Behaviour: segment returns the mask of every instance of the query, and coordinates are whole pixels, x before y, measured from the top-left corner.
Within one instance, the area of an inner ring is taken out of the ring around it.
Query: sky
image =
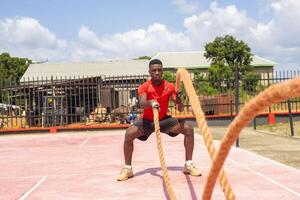
[[[153,56],[158,52],[203,51],[205,44],[213,41],[215,37],[228,34],[247,43],[251,49],[252,53],[277,63],[275,70],[300,70],[300,0],[193,0],[149,0],[145,1],[137,0],[32,0],[0,0],[0,53],[7,52],[12,56],[25,57],[29,58],[36,62],[42,61],[55,62],[94,61],[114,59],[131,59],[146,55]]]

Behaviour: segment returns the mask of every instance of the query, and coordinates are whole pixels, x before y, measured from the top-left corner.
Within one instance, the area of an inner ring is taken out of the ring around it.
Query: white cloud
[[[240,10],[234,5],[230,5],[223,7],[218,6],[216,2],[211,3],[210,8],[202,13],[188,17],[184,21],[184,25],[186,29],[186,33],[194,46],[197,45],[201,48],[208,42],[212,41],[217,36],[221,36],[226,34],[230,34],[245,41],[251,47],[253,52],[267,58],[271,59],[280,64],[285,63],[300,63],[300,59],[298,55],[300,52],[300,28],[299,24],[300,16],[300,1],[296,0],[269,0],[268,8],[261,8],[264,9],[272,9],[272,19],[266,22],[261,22],[248,16],[247,15],[246,11]]]
[[[164,25],[157,23],[150,25],[145,29],[132,30],[127,32],[104,36],[99,36],[92,30],[89,27],[83,26],[79,29],[78,36],[78,40],[72,41],[67,41],[59,39],[55,34],[43,26],[35,19],[27,17],[17,17],[13,18],[7,18],[0,21],[0,52],[8,52],[15,56],[28,57],[36,61],[48,59],[50,61],[85,60],[95,60],[115,58],[133,58],[144,55],[153,55],[160,51],[179,51],[189,49],[191,45],[189,39],[182,32],[172,32]]]
[[[85,52],[85,49],[93,50],[92,53],[96,57],[93,59],[99,59],[100,54],[102,58],[132,58],[144,55],[153,55],[160,51],[169,51],[184,50],[189,49],[191,45],[189,40],[183,33],[177,32],[176,33],[169,31],[165,25],[154,23],[146,29],[133,30],[123,33],[119,33],[109,36],[97,37],[95,33],[86,27],[81,27],[78,37],[79,37],[79,43],[77,47],[76,52]],[[77,56],[83,55],[77,53],[74,58],[79,59],[81,58]]]
[[[274,60],[280,64],[284,64],[283,63],[295,65],[300,63],[299,52],[300,54],[300,28],[299,24],[300,16],[299,9],[300,11],[300,1],[296,0],[269,0],[269,7],[272,11],[273,17],[270,21],[266,23],[262,23],[258,22],[256,26],[251,28],[252,43],[257,52],[264,56],[269,56],[269,58]]]
[[[67,42],[63,40],[58,39],[54,34],[44,27],[35,19],[27,17],[15,17],[13,18],[6,18],[0,21],[0,51],[6,51],[15,54],[19,56],[30,57],[33,59],[38,60],[49,58],[49,56],[61,57],[58,51],[67,48]]]
[[[1,21],[0,22],[0,29],[1,41],[12,45],[16,44],[32,48],[56,48],[64,45],[63,41],[57,40],[56,36],[47,29],[40,25],[38,21],[32,18],[24,17],[16,17],[14,18],[7,18]]]
[[[242,38],[246,36],[249,32],[249,28],[254,22],[252,19],[248,18],[245,11],[239,11],[233,4],[223,8],[218,6],[216,2],[210,4],[210,9],[197,15],[194,15],[185,19],[184,21],[184,25],[187,31],[187,33],[191,40],[198,45],[199,48],[203,47],[205,43],[212,41],[215,37],[227,34],[235,35],[237,37]]]
[[[100,41],[98,39],[96,34],[91,30],[88,27],[82,26],[79,31],[78,35],[79,41],[83,44],[88,48],[96,48],[100,45]]]
[[[270,27],[271,31],[272,31],[274,36],[274,40],[278,41],[283,47],[288,47],[286,48],[300,46],[300,37],[299,39],[300,29],[299,23],[300,17],[300,1],[296,0],[283,0],[281,1],[277,1],[276,3],[278,6],[274,8],[274,21],[273,26]]]
[[[179,0],[173,0],[173,4],[177,6],[179,12],[180,12],[184,14],[189,14],[194,13],[199,10],[199,6],[200,8],[199,2],[195,1]]]
[[[220,6],[215,2],[211,3],[209,8],[205,11],[196,13],[184,19],[184,26],[185,30],[182,32],[171,31],[166,25],[158,23],[154,23],[143,29],[136,29],[121,33],[117,33],[110,35],[97,35],[90,27],[82,26],[78,32],[78,39],[71,41],[66,41],[58,38],[55,34],[42,25],[35,19],[27,17],[20,17],[0,19],[0,52],[7,51],[17,56],[29,57],[37,60],[48,59],[52,61],[87,60],[94,60],[118,58],[133,58],[144,55],[153,55],[158,52],[167,51],[202,50],[206,42],[212,41],[215,37],[230,34],[248,43],[254,53],[272,60],[278,63],[300,63],[300,27],[298,22],[300,19],[300,1],[296,0],[266,0],[267,4],[262,10],[268,10],[267,14],[271,14],[270,20],[260,21],[249,16],[245,10],[241,10],[235,5]],[[190,2],[183,0],[176,0],[177,5],[189,5]]]

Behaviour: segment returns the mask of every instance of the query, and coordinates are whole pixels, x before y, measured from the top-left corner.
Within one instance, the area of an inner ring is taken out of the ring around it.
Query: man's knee
[[[189,124],[186,124],[185,122],[184,127],[184,131],[185,135],[190,136],[194,136],[194,131],[193,127]]]
[[[139,127],[134,126],[130,126],[126,131],[125,136],[125,142],[133,142],[135,138],[136,138],[140,136],[140,132],[138,128]]]

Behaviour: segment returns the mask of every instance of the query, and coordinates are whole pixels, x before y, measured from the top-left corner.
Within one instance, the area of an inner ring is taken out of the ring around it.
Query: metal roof
[[[21,79],[21,81],[30,80],[38,78],[50,79],[52,77],[63,77],[61,78],[68,77],[66,78],[73,77],[87,77],[104,75],[107,76],[111,76],[142,75],[148,75],[148,65],[149,61],[145,60],[115,60],[113,61],[86,62],[55,63],[31,64]]]
[[[210,65],[210,61],[205,58],[204,55],[204,51],[188,51],[186,52],[161,52],[154,56],[152,59],[159,59],[163,62],[164,68],[172,68],[185,67],[190,69],[197,68],[208,68]],[[262,66],[268,66],[273,67],[276,63],[274,62],[258,56],[254,55],[253,58],[253,62],[252,60],[251,65],[255,67]]]
[[[148,68],[149,60],[113,60],[111,61],[85,62],[54,63],[31,64],[23,76],[21,81],[30,80],[38,78],[50,79],[52,77],[64,78],[65,77],[79,77],[98,76],[102,75],[109,76],[118,76],[141,75],[148,75]],[[163,63],[164,68],[170,68],[175,69],[179,67],[185,67],[189,69],[202,68],[204,69],[209,67],[210,63],[204,56],[204,51],[193,51],[189,52],[161,52],[156,55],[151,59],[160,59]],[[276,63],[261,57],[254,55],[253,60],[251,64],[255,67],[262,66],[266,66],[273,67]]]

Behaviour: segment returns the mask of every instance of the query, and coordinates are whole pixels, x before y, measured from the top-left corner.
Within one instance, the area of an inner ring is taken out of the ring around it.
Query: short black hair
[[[158,64],[162,65],[162,64],[161,60],[157,59],[154,59],[150,61],[149,64],[149,68],[151,65]]]

